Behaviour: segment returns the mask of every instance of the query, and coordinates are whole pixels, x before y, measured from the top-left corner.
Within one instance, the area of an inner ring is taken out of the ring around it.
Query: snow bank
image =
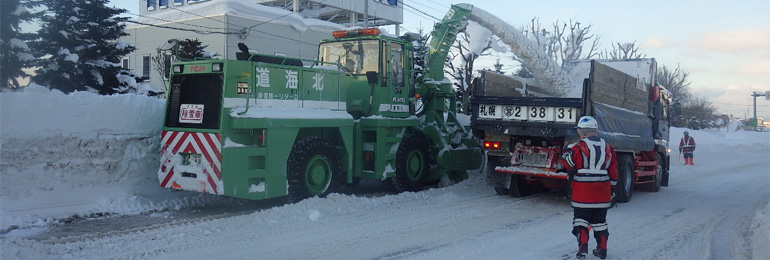
[[[156,173],[159,166],[160,128],[162,123],[164,100],[134,94],[102,96],[87,92],[77,92],[66,95],[56,89],[52,91],[40,86],[29,86],[22,92],[0,94],[0,124],[2,128],[0,132],[0,206],[0,230],[6,230],[13,226],[32,226],[48,224],[56,219],[65,218],[75,215],[136,213],[179,205],[179,202],[169,202],[170,197],[152,200],[153,196],[168,192],[158,186]]]

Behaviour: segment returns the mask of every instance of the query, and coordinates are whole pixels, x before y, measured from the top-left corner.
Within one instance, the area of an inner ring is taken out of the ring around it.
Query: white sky
[[[752,91],[770,91],[770,1],[762,0],[727,1],[723,0],[693,0],[671,1],[656,0],[640,1],[619,1],[602,0],[580,1],[554,0],[547,1],[531,0],[520,0],[509,4],[496,0],[430,0],[414,1],[406,0],[406,5],[416,8],[434,17],[442,18],[452,3],[468,3],[495,15],[517,28],[529,23],[532,18],[538,17],[543,25],[549,26],[557,20],[564,21],[573,20],[593,25],[593,32],[602,37],[600,49],[611,49],[611,43],[634,41],[641,46],[641,51],[658,61],[659,65],[675,68],[678,64],[690,73],[692,93],[708,98],[717,106],[720,112],[742,118],[753,114],[753,105]],[[405,6],[403,29],[416,32],[420,26],[430,31],[435,20]],[[139,2],[143,4],[145,0],[112,0],[117,6],[138,14]],[[770,120],[770,102],[759,96],[757,100],[757,115]]]

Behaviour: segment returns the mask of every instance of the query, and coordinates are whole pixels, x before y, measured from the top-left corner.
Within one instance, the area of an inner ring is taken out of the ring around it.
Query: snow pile
[[[66,218],[74,215],[138,213],[190,203],[180,201],[168,202],[174,196],[151,201],[147,199],[167,190],[158,187],[156,174],[159,164],[159,147],[164,101],[156,98],[131,94],[106,96],[101,96],[88,92],[76,92],[66,95],[59,91],[33,85],[21,92],[0,94],[1,113],[0,120],[0,147],[2,151],[0,161],[0,230],[6,230],[13,226],[27,226],[46,225],[57,219]]]

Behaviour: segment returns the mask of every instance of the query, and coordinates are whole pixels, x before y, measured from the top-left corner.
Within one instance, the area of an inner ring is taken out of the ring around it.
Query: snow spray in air
[[[471,10],[470,20],[475,22],[486,28],[499,37],[503,43],[504,43],[531,68],[535,78],[545,83],[545,87],[550,89],[552,95],[560,97],[565,96],[574,85],[571,79],[563,69],[552,59],[539,49],[537,45],[531,41],[519,30],[515,28],[493,15],[481,9],[472,7],[469,5],[463,7]]]

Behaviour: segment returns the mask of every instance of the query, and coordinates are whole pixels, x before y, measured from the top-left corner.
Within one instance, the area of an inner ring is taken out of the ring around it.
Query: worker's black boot
[[[605,229],[605,231],[596,232],[595,230],[594,234],[597,241],[597,248],[593,250],[593,255],[600,258],[601,259],[606,259],[607,255],[607,245],[608,233]]]
[[[580,227],[582,228],[578,228],[577,232],[572,231],[576,235],[579,247],[579,249],[576,255],[576,258],[580,259],[584,259],[585,257],[588,253],[588,242],[589,238],[588,233],[588,229],[584,228]]]

